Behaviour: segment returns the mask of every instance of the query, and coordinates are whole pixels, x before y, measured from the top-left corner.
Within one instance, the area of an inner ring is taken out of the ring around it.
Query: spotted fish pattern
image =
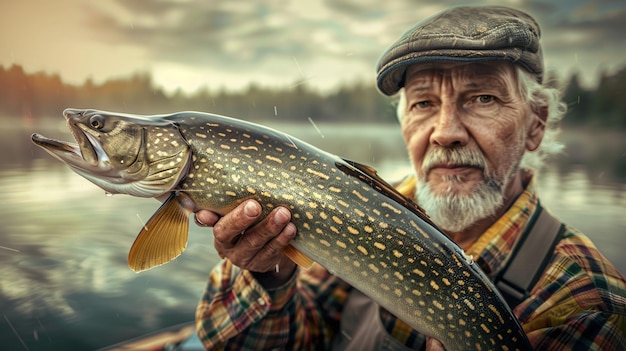
[[[91,174],[107,192],[149,197],[172,194],[148,223],[148,227],[168,229],[142,230],[129,254],[130,267],[139,271],[171,260],[184,250],[189,212],[207,208],[222,215],[248,199],[254,199],[260,202],[266,214],[279,205],[289,208],[298,231],[287,254],[298,263],[305,266],[314,260],[367,295],[418,331],[441,340],[447,350],[532,350],[518,321],[493,285],[472,260],[434,225],[417,205],[396,191],[369,167],[343,159],[276,130],[241,120],[196,112],[183,112],[169,115],[139,116],[92,110],[65,110],[68,125],[79,143],[76,147],[35,134],[32,140],[72,167],[63,153],[78,154],[83,148],[92,167],[106,157],[127,180],[104,181],[96,175]],[[175,251],[164,248],[178,246]]]

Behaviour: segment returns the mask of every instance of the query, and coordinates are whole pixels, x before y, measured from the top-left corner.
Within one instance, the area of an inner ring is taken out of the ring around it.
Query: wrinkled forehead
[[[407,69],[405,87],[409,87],[416,84],[430,82],[444,78],[449,78],[463,82],[477,84],[498,84],[509,85],[515,82],[516,76],[514,67],[512,63],[501,61],[486,61],[488,62],[466,63],[432,62],[412,65]]]

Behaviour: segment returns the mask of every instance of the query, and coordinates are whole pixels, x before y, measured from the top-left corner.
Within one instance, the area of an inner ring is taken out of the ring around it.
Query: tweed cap
[[[529,15],[521,11],[505,7],[487,6],[483,7],[454,7],[417,23],[386,50],[379,60],[377,67],[377,85],[380,91],[386,95],[393,95],[403,86],[407,67],[416,63],[433,62],[472,62],[492,60],[505,60],[518,64],[531,73],[541,82],[543,77],[543,59],[540,44],[540,29],[536,21]]]

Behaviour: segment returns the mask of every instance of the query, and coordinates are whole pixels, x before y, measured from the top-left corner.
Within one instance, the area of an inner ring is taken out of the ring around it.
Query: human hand
[[[426,346],[425,351],[445,351],[443,345],[440,341],[436,339],[431,337],[427,337],[426,340]]]
[[[225,257],[239,267],[251,271],[265,288],[277,287],[285,283],[291,276],[295,268],[295,264],[281,252],[289,244],[296,234],[296,226],[291,222],[291,212],[283,207],[276,208],[265,218],[256,224],[262,213],[260,204],[252,199],[244,202],[227,214],[220,218],[217,214],[206,210],[201,210],[195,213],[195,220],[198,225],[205,226],[213,226],[215,248],[221,257]]]

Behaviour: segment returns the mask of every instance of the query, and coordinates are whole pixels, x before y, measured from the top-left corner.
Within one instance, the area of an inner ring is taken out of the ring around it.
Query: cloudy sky
[[[468,3],[460,0],[309,0],[263,0],[259,1],[227,0],[0,0],[0,65],[21,64],[27,72],[44,71],[58,74],[68,82],[82,84],[88,77],[99,83],[109,78],[125,76],[138,71],[151,72],[156,83],[171,92],[179,88],[190,93],[203,85],[214,91],[221,88],[238,89],[254,82],[264,86],[286,86],[303,82],[319,89],[331,89],[344,83],[373,81],[376,62],[381,52],[415,22],[450,6]],[[582,73],[586,83],[592,83],[599,71],[611,71],[626,65],[626,0],[499,0],[477,0],[471,4],[501,4],[525,10],[535,16],[542,27],[544,51],[548,68],[564,75],[576,70]]]

